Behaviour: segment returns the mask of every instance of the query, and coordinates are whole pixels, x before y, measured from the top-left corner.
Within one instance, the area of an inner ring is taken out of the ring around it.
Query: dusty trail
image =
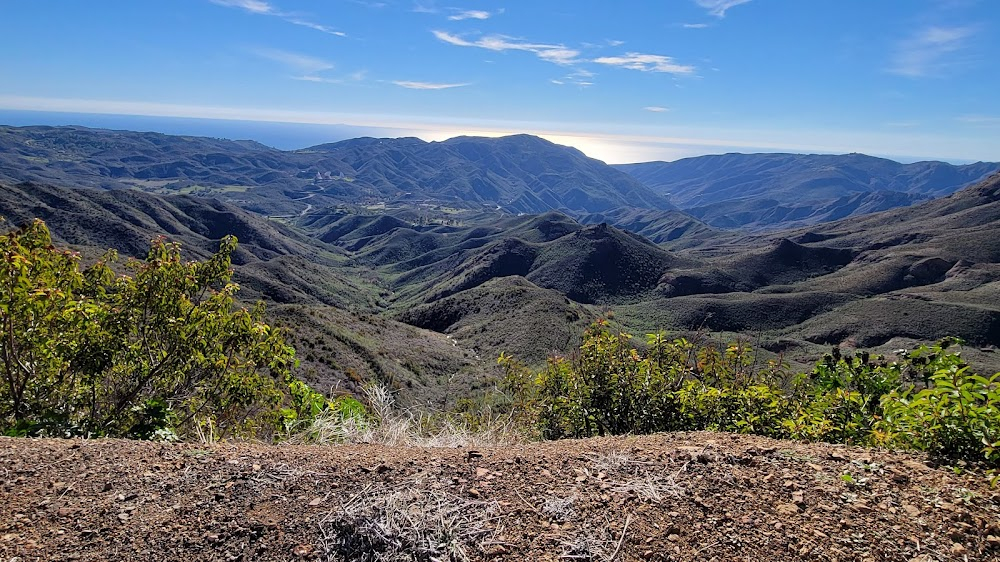
[[[392,448],[373,445],[301,446],[166,444],[105,440],[84,441],[0,439],[0,560],[374,560],[358,553],[381,552],[393,560],[992,560],[1000,558],[1000,493],[987,487],[982,477],[934,467],[923,456],[827,445],[812,445],[714,433],[681,433],[643,437],[603,438],[477,450]],[[394,551],[419,552],[423,557],[392,558]]]

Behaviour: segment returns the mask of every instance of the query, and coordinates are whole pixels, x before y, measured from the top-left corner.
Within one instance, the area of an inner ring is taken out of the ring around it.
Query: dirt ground
[[[168,444],[114,440],[35,440],[0,438],[0,561],[67,560],[432,560],[1000,560],[1000,491],[989,489],[983,475],[936,466],[921,455],[702,432],[541,443],[493,449],[403,449],[372,445],[310,446]]]

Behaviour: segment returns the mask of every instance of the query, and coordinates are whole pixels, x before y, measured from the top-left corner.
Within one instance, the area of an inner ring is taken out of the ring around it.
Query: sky
[[[413,136],[436,141],[459,135],[537,134],[610,163],[663,160],[727,152],[865,153],[902,160],[1000,161],[1000,2],[993,0],[495,0],[0,0],[0,124],[77,124],[220,136],[243,135],[280,148],[296,148],[356,136]]]

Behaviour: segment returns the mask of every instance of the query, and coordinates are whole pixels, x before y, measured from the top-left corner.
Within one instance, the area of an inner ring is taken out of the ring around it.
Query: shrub
[[[864,352],[844,355],[837,348],[820,360],[811,373],[791,375],[772,363],[758,373],[752,349],[740,342],[721,349],[713,345],[697,346],[684,339],[669,340],[661,334],[648,335],[645,355],[632,346],[630,334],[612,334],[601,321],[586,331],[579,353],[571,358],[553,357],[539,372],[533,372],[505,354],[499,358],[506,374],[500,389],[513,418],[545,439],[680,430],[708,430],[758,434],[778,438],[916,448],[938,455],[1000,464],[1000,373],[989,379],[970,373],[959,354],[947,349],[961,342],[951,337],[932,347],[922,346],[892,361]],[[904,384],[904,378],[921,382]]]
[[[1000,372],[989,379],[969,371],[969,367],[962,363],[958,355],[943,352],[956,340],[946,340],[937,346],[922,349],[911,356],[929,373],[926,387],[918,390],[913,386],[891,392],[883,400],[884,420],[880,426],[886,433],[890,443],[931,452],[945,457],[983,460],[1000,465]]]
[[[195,433],[206,423],[221,435],[267,433],[279,423],[281,405],[299,400],[293,407],[313,411],[312,396],[305,397],[288,372],[294,361],[294,350],[285,344],[281,332],[263,322],[263,304],[250,309],[234,306],[238,285],[231,283],[230,257],[236,246],[235,237],[224,238],[217,253],[205,262],[182,262],[179,245],[155,240],[145,261],[129,260],[123,267],[129,274],[116,276],[111,267],[117,257],[112,253],[87,269],[80,269],[78,255],[54,247],[45,224],[37,221],[0,238],[0,430],[17,435],[102,435],[146,438]]]

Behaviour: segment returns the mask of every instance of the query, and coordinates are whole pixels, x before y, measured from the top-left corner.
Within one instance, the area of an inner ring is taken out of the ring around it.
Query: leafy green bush
[[[249,309],[234,306],[238,285],[231,283],[231,255],[237,245],[234,237],[223,239],[218,253],[205,262],[182,262],[179,245],[155,240],[145,261],[129,260],[123,267],[129,274],[116,275],[110,266],[117,258],[112,252],[93,266],[81,270],[78,255],[54,247],[45,224],[38,221],[0,237],[0,431],[14,435],[99,435],[147,438],[191,435],[207,424],[216,435],[268,433],[281,425],[282,406],[289,406],[299,415],[316,415],[316,399],[289,375],[295,351],[284,343],[282,333],[263,322],[263,305]]]
[[[989,379],[970,372],[968,366],[962,363],[958,355],[943,352],[957,340],[946,340],[937,346],[922,349],[911,356],[928,374],[926,387],[918,390],[912,386],[889,393],[883,400],[884,419],[880,425],[891,443],[927,451],[941,456],[982,460],[1000,465],[1000,372]]]
[[[661,334],[648,335],[645,354],[635,348],[628,333],[611,334],[604,322],[599,322],[586,331],[579,353],[570,359],[554,356],[539,372],[533,372],[506,355],[499,357],[506,374],[501,388],[513,418],[545,439],[680,430],[709,430],[756,434],[779,438],[913,448],[948,457],[1000,463],[1000,373],[989,379],[970,373],[957,352],[946,351],[960,341],[950,338],[933,347],[922,346],[893,361],[864,352],[846,356],[836,349],[819,361],[811,373],[792,375],[773,362],[759,369],[749,346],[740,342],[721,349],[711,344],[698,346],[684,339],[669,340]],[[904,385],[903,379],[922,381]]]

